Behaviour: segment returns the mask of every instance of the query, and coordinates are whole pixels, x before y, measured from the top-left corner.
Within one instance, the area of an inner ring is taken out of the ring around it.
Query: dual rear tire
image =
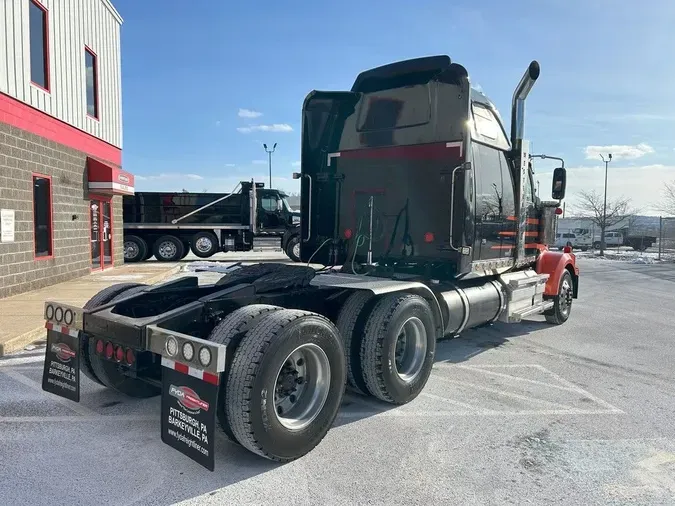
[[[327,319],[315,313],[266,305],[251,305],[232,312],[215,327],[209,339],[227,346],[229,356],[227,374],[223,379],[217,413],[220,424],[228,437],[254,453],[272,460],[286,462],[299,458],[313,449],[324,438],[337,416],[342,399],[346,380],[345,356],[344,347],[337,328]]]
[[[371,395],[383,401],[394,404],[405,404],[416,398],[425,386],[432,371],[436,346],[436,331],[433,314],[429,304],[422,296],[406,293],[397,293],[376,297],[366,292],[356,292],[347,299],[338,316],[337,325],[340,330],[346,352],[349,385],[359,393]]]

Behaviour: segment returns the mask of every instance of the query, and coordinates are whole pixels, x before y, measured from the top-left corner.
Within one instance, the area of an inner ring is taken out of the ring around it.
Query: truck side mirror
[[[283,201],[281,199],[277,199],[277,209],[279,212],[283,211]]]
[[[552,198],[555,200],[561,200],[565,197],[566,183],[566,168],[560,167],[555,169],[553,173],[552,188]]]

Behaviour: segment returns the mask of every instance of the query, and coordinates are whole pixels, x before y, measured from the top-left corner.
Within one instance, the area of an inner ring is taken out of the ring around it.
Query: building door
[[[94,197],[90,199],[90,224],[91,246],[91,266],[92,270],[103,269],[111,267],[113,263],[112,234],[112,214],[111,199],[102,197]]]

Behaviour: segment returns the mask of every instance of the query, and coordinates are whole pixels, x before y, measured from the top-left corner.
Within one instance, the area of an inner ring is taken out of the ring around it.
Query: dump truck
[[[321,443],[336,419],[346,388],[397,406],[411,402],[423,391],[431,373],[438,341],[493,322],[515,323],[537,314],[554,326],[566,323],[579,288],[579,271],[573,252],[550,250],[566,185],[565,168],[554,169],[551,201],[541,201],[534,193],[533,168],[523,136],[525,100],[540,74],[539,63],[532,61],[513,94],[510,137],[497,110],[484,94],[472,88],[466,68],[443,55],[400,61],[360,73],[350,91],[311,91],[303,103],[302,117],[301,171],[293,176],[301,181],[300,255],[304,264],[265,263],[234,267],[213,284],[201,284],[193,275],[150,286],[125,282],[102,290],[81,308],[51,300],[45,303],[47,342],[43,389],[78,403],[80,399],[80,376],[135,399],[161,396],[161,441],[211,470],[215,469],[214,432],[220,431],[237,444],[265,458],[285,463],[301,457]]]
[[[191,251],[195,256],[206,259],[220,252],[282,249],[293,261],[299,261],[299,227],[300,213],[290,208],[285,192],[265,187],[263,182],[241,181],[231,193],[155,192],[139,192],[123,197],[124,260],[130,263],[144,261],[154,256],[158,261],[170,262],[184,259]],[[256,198],[252,199],[252,192],[256,192]]]

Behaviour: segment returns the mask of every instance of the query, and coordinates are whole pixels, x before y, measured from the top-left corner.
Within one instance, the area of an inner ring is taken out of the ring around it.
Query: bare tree
[[[629,209],[631,199],[622,197],[607,200],[607,204],[606,215],[604,212],[604,200],[603,195],[593,190],[579,192],[576,205],[576,215],[581,218],[586,218],[593,222],[601,231],[600,248],[600,256],[604,255],[605,243],[605,233],[607,229],[624,222],[627,223],[635,213]]]
[[[659,206],[659,210],[671,215],[675,215],[675,180],[664,184],[663,195],[663,199]]]

